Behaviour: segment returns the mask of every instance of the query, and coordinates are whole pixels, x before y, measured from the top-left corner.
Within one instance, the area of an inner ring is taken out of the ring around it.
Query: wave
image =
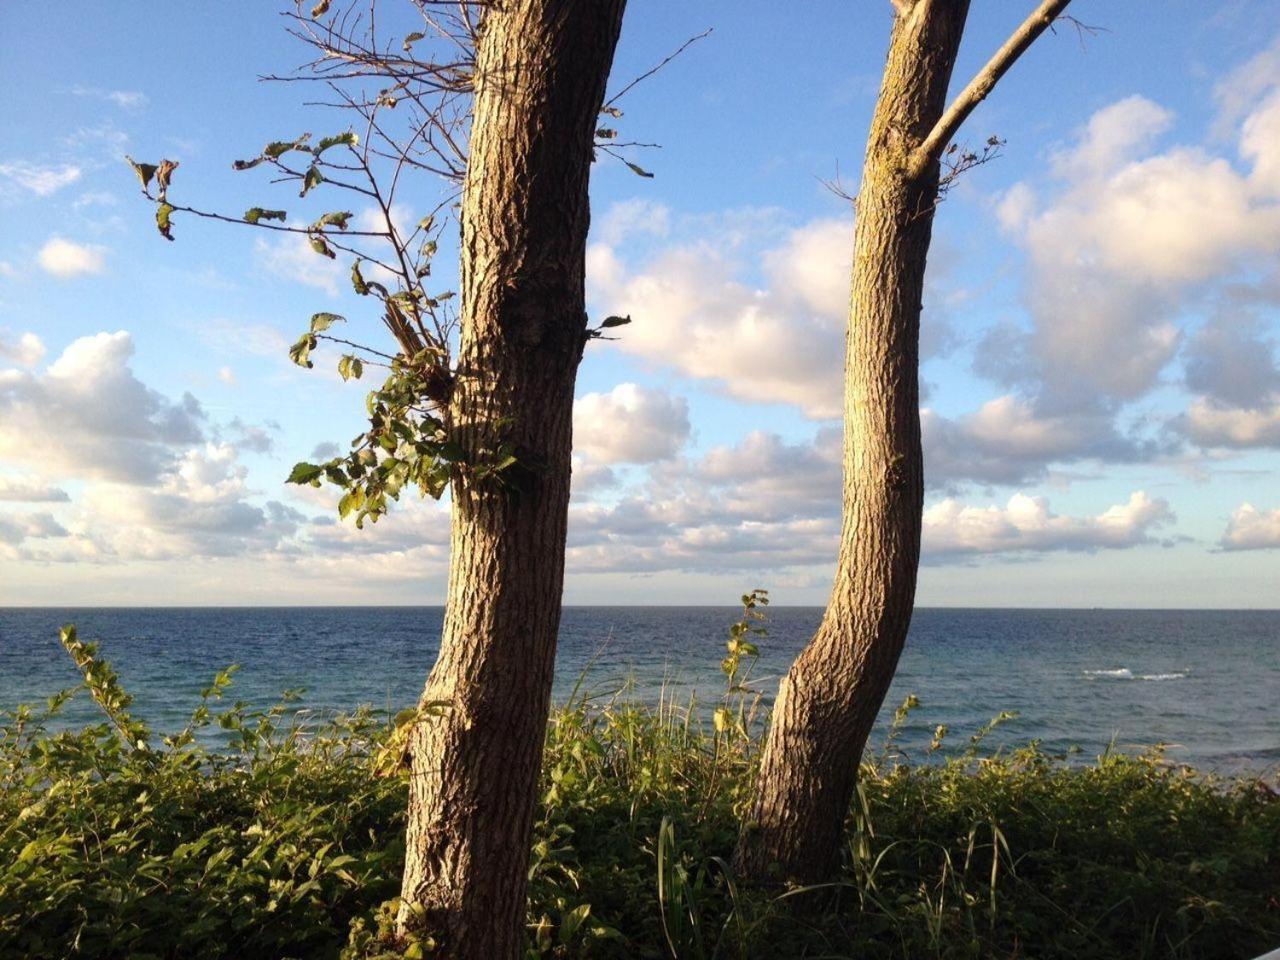
[[[1084,676],[1092,679],[1103,678],[1121,680],[1161,681],[1168,681],[1184,679],[1188,676],[1189,671],[1158,673],[1152,673],[1135,675],[1129,668],[1116,668],[1118,669],[1088,670],[1083,671]]]

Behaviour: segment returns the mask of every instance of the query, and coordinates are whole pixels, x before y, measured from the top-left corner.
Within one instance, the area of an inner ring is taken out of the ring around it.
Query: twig
[[[686,40],[683,44],[654,67],[629,82],[617,93],[607,100],[603,106],[602,110],[606,110],[614,104],[633,88],[659,71],[682,53],[694,43],[710,35],[714,28],[709,28],[702,33]]]

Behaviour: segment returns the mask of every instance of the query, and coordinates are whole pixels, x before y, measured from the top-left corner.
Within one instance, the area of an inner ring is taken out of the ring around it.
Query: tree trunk
[[[842,833],[863,748],[893,676],[912,614],[919,556],[923,490],[918,385],[919,322],[926,261],[940,178],[936,155],[914,173],[913,155],[939,121],[967,14],[968,0],[898,0],[888,59],[870,133],[856,212],[851,304],[846,349],[843,523],[835,583],[821,626],[781,683],[763,755],[756,802],[737,851],[740,871],[755,881],[786,878],[809,882],[827,877],[839,863]]]
[[[488,7],[477,52],[476,96],[461,218],[462,319],[456,385],[449,413],[450,427],[473,465],[455,471],[447,606],[440,654],[422,695],[425,714],[410,736],[411,781],[399,931],[424,930],[435,937],[444,955],[457,960],[508,960],[521,954],[531,827],[552,681],[563,581],[575,377],[585,342],[584,263],[589,220],[588,179],[595,130],[626,0],[510,0]],[[509,448],[517,463],[493,477],[475,468],[496,459]]]

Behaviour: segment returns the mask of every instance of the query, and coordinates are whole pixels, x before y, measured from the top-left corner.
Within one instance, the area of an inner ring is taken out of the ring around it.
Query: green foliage
[[[913,766],[896,757],[864,765],[839,876],[821,887],[770,891],[745,888],[735,879],[730,858],[742,815],[752,797],[755,739],[718,730],[698,701],[637,704],[625,689],[602,695],[583,684],[550,718],[530,865],[526,957],[533,958],[1070,958],[1245,958],[1280,943],[1280,797],[1260,779],[1217,779],[1166,763],[1158,752],[1136,757],[1109,754],[1090,765],[1072,765],[1037,748],[981,754],[981,738],[951,755]],[[438,956],[429,930],[406,944],[391,933],[403,853],[406,732],[448,704],[429,703],[387,722],[367,710],[326,719],[304,718],[290,699],[264,711],[222,702],[233,680],[225,670],[203,691],[186,727],[158,741],[130,712],[130,701],[109,665],[69,628],[62,638],[106,720],[61,734],[48,729],[72,692],[58,693],[45,707],[0,714],[0,957],[169,958],[375,958]],[[744,615],[731,630],[725,700],[742,694],[763,596],[744,596]]]
[[[163,201],[157,205],[155,216],[157,228],[160,233],[166,240],[173,241],[174,239],[171,230],[171,216],[175,208],[167,202]]]
[[[269,221],[273,220],[283,222],[287,219],[287,212],[283,210],[270,210],[259,207],[253,207],[246,211],[243,217],[244,221],[252,225],[256,225],[261,221]]]

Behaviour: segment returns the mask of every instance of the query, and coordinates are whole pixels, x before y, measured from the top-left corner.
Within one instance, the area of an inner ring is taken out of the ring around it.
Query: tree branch
[[[1039,6],[1010,37],[954,100],[926,138],[908,160],[908,175],[914,178],[920,176],[936,160],[971,112],[990,92],[1000,79],[1039,36],[1050,27],[1058,16],[1069,4],[1071,0],[1044,0]]]

